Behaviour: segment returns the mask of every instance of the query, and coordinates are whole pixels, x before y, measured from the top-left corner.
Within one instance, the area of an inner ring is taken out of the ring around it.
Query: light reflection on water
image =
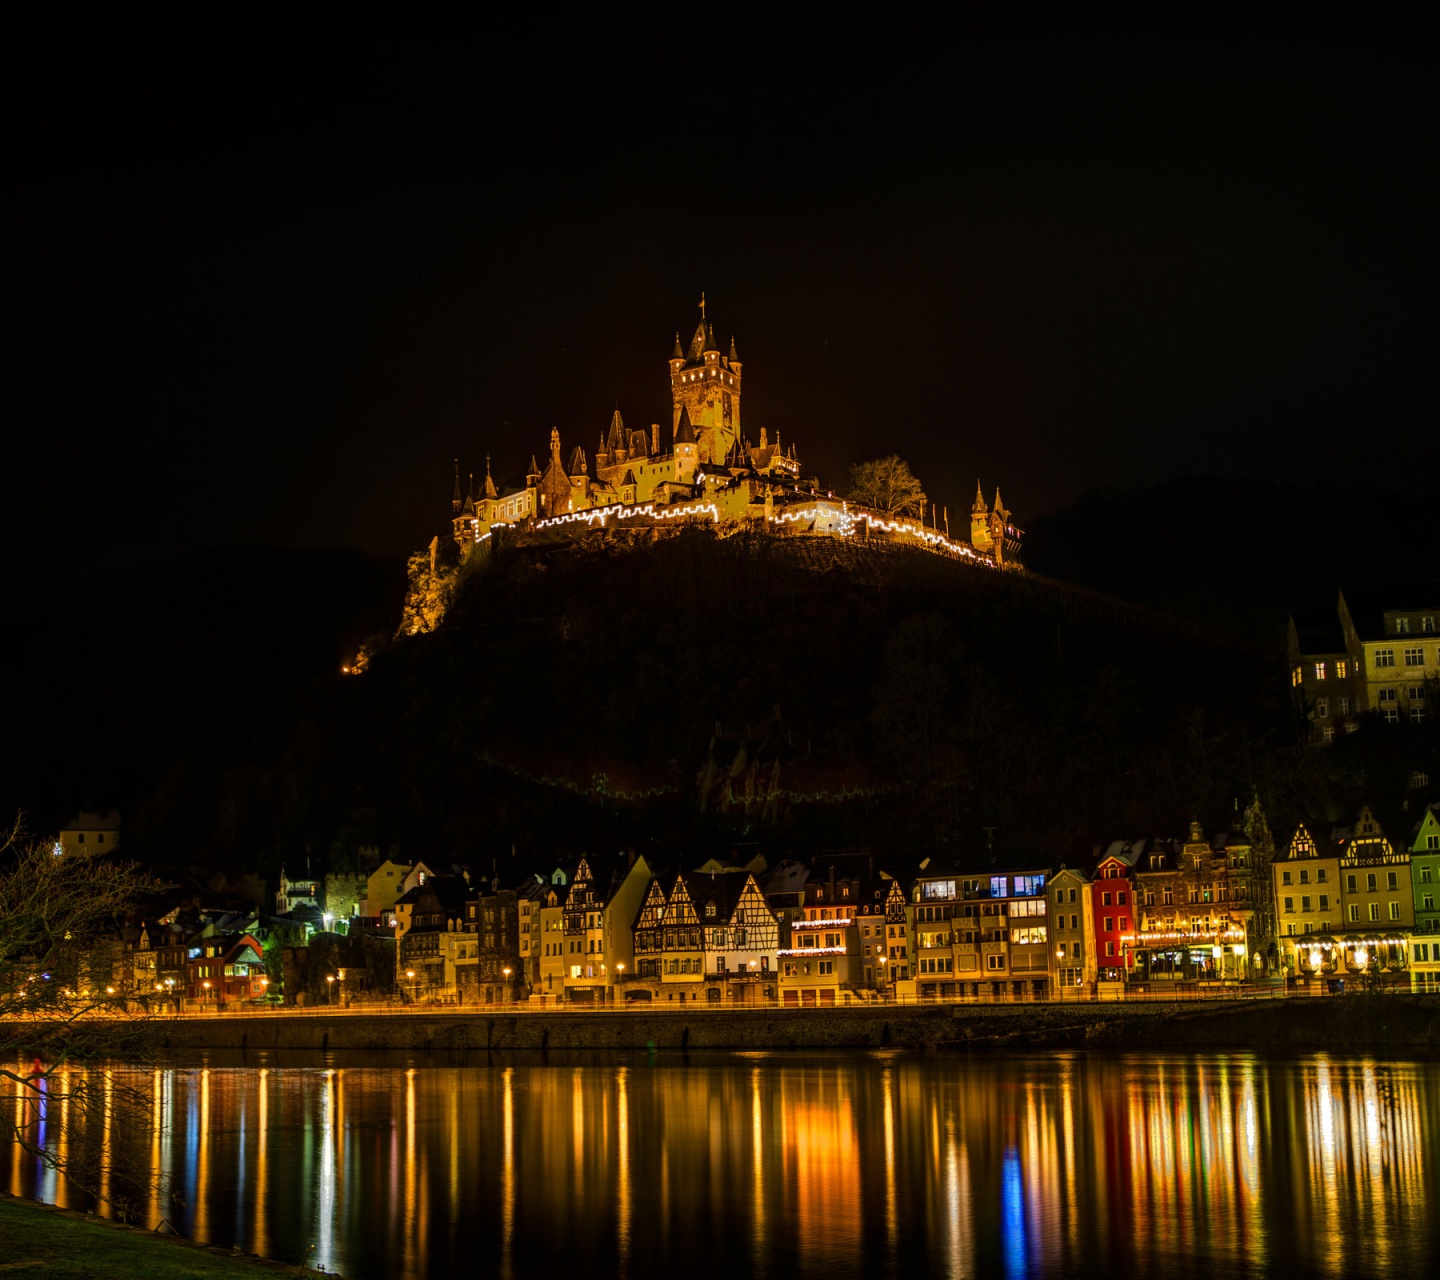
[[[165,1216],[185,1234],[353,1276],[527,1275],[583,1260],[587,1274],[811,1276],[932,1274],[965,1277],[1095,1274],[1356,1276],[1425,1274],[1440,1255],[1440,1066],[1315,1057],[1271,1062],[1247,1056],[788,1057],[747,1055],[650,1059],[643,1056],[550,1064],[521,1058],[443,1066],[350,1059],[312,1066],[262,1057],[246,1067],[216,1055],[200,1066],[159,1070],[93,1069],[100,1092],[140,1086],[155,1127],[141,1136],[100,1115],[72,1127],[59,1084],[37,1103],[16,1084],[3,1104],[25,1120],[30,1136],[65,1158],[77,1144],[135,1160],[181,1199],[152,1192],[143,1213],[152,1227]],[[0,1147],[0,1187],[71,1208],[95,1203],[68,1179],[17,1146]]]

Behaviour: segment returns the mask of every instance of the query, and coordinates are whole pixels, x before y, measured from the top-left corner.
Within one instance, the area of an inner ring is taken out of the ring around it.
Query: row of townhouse
[[[1440,881],[1440,805],[1425,808],[1418,821],[1382,824],[1367,807],[1351,827],[1303,821],[1276,856],[1273,871],[1279,937],[1285,972],[1303,983],[1330,982],[1350,975],[1429,992],[1440,992],[1440,913],[1435,900]]]
[[[521,1000],[574,1004],[655,1001],[807,1008],[864,1000],[1033,999],[1116,996],[1179,984],[1255,982],[1350,972],[1411,976],[1416,987],[1433,990],[1440,972],[1440,916],[1433,899],[1440,876],[1440,820],[1431,809],[1403,849],[1386,837],[1368,809],[1352,828],[1326,828],[1323,841],[1305,823],[1274,853],[1254,848],[1241,826],[1209,837],[1196,822],[1185,838],[1116,841],[1071,864],[1035,857],[926,858],[910,873],[877,869],[869,858],[839,855],[767,868],[761,858],[743,867],[712,861],[692,870],[653,868],[645,857],[587,855],[509,888],[455,874],[430,874],[396,903],[401,988],[408,998],[487,1002]]]

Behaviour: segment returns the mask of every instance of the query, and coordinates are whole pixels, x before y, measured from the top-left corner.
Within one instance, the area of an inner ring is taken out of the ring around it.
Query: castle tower
[[[971,530],[970,539],[972,546],[981,551],[989,551],[994,545],[991,529],[989,509],[983,497],[979,481],[977,479],[977,489],[971,515]]]
[[[682,404],[679,410],[679,417],[674,440],[675,478],[678,483],[693,484],[698,460],[698,449],[696,435],[689,416],[688,406]]]
[[[561,448],[558,429],[552,428],[549,461],[539,482],[541,514],[546,517],[558,516],[572,509],[573,484],[561,458]]]
[[[678,336],[670,360],[672,391],[672,425],[678,433],[682,408],[687,411],[696,440],[698,462],[722,462],[729,454],[740,433],[741,368],[732,336],[729,356],[723,355],[713,327],[705,316],[705,303],[702,295],[702,317],[687,349],[682,349]]]

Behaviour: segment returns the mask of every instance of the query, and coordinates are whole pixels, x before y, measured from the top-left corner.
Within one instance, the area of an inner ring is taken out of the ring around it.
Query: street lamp
[[[333,974],[326,977],[327,985],[327,1005],[333,1002],[333,998],[335,977]]]
[[[501,969],[505,980],[505,987],[502,996],[502,1002],[507,1001],[509,994],[509,982],[512,971],[509,966],[506,966]]]

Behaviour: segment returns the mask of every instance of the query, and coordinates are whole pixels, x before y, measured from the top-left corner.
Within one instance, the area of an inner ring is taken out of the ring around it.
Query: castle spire
[[[458,458],[454,458],[454,484],[452,502],[453,514],[459,515],[463,505]]]
[[[486,467],[484,489],[484,496],[488,499],[493,499],[497,497],[497,491],[491,475],[491,461],[490,456],[487,452],[486,459]]]
[[[550,442],[550,448],[552,459],[558,462],[560,458],[560,452],[561,446],[558,428],[552,427]]]
[[[675,341],[671,359],[675,359],[684,360],[684,354],[677,331],[675,335]]]
[[[728,360],[732,362],[739,360],[734,336],[732,334],[730,345]]]
[[[682,405],[680,417],[675,434],[675,444],[696,444],[696,439],[687,406]]]
[[[988,513],[988,508],[983,497],[980,481],[977,478],[977,486],[975,499],[972,509],[972,513]]]

